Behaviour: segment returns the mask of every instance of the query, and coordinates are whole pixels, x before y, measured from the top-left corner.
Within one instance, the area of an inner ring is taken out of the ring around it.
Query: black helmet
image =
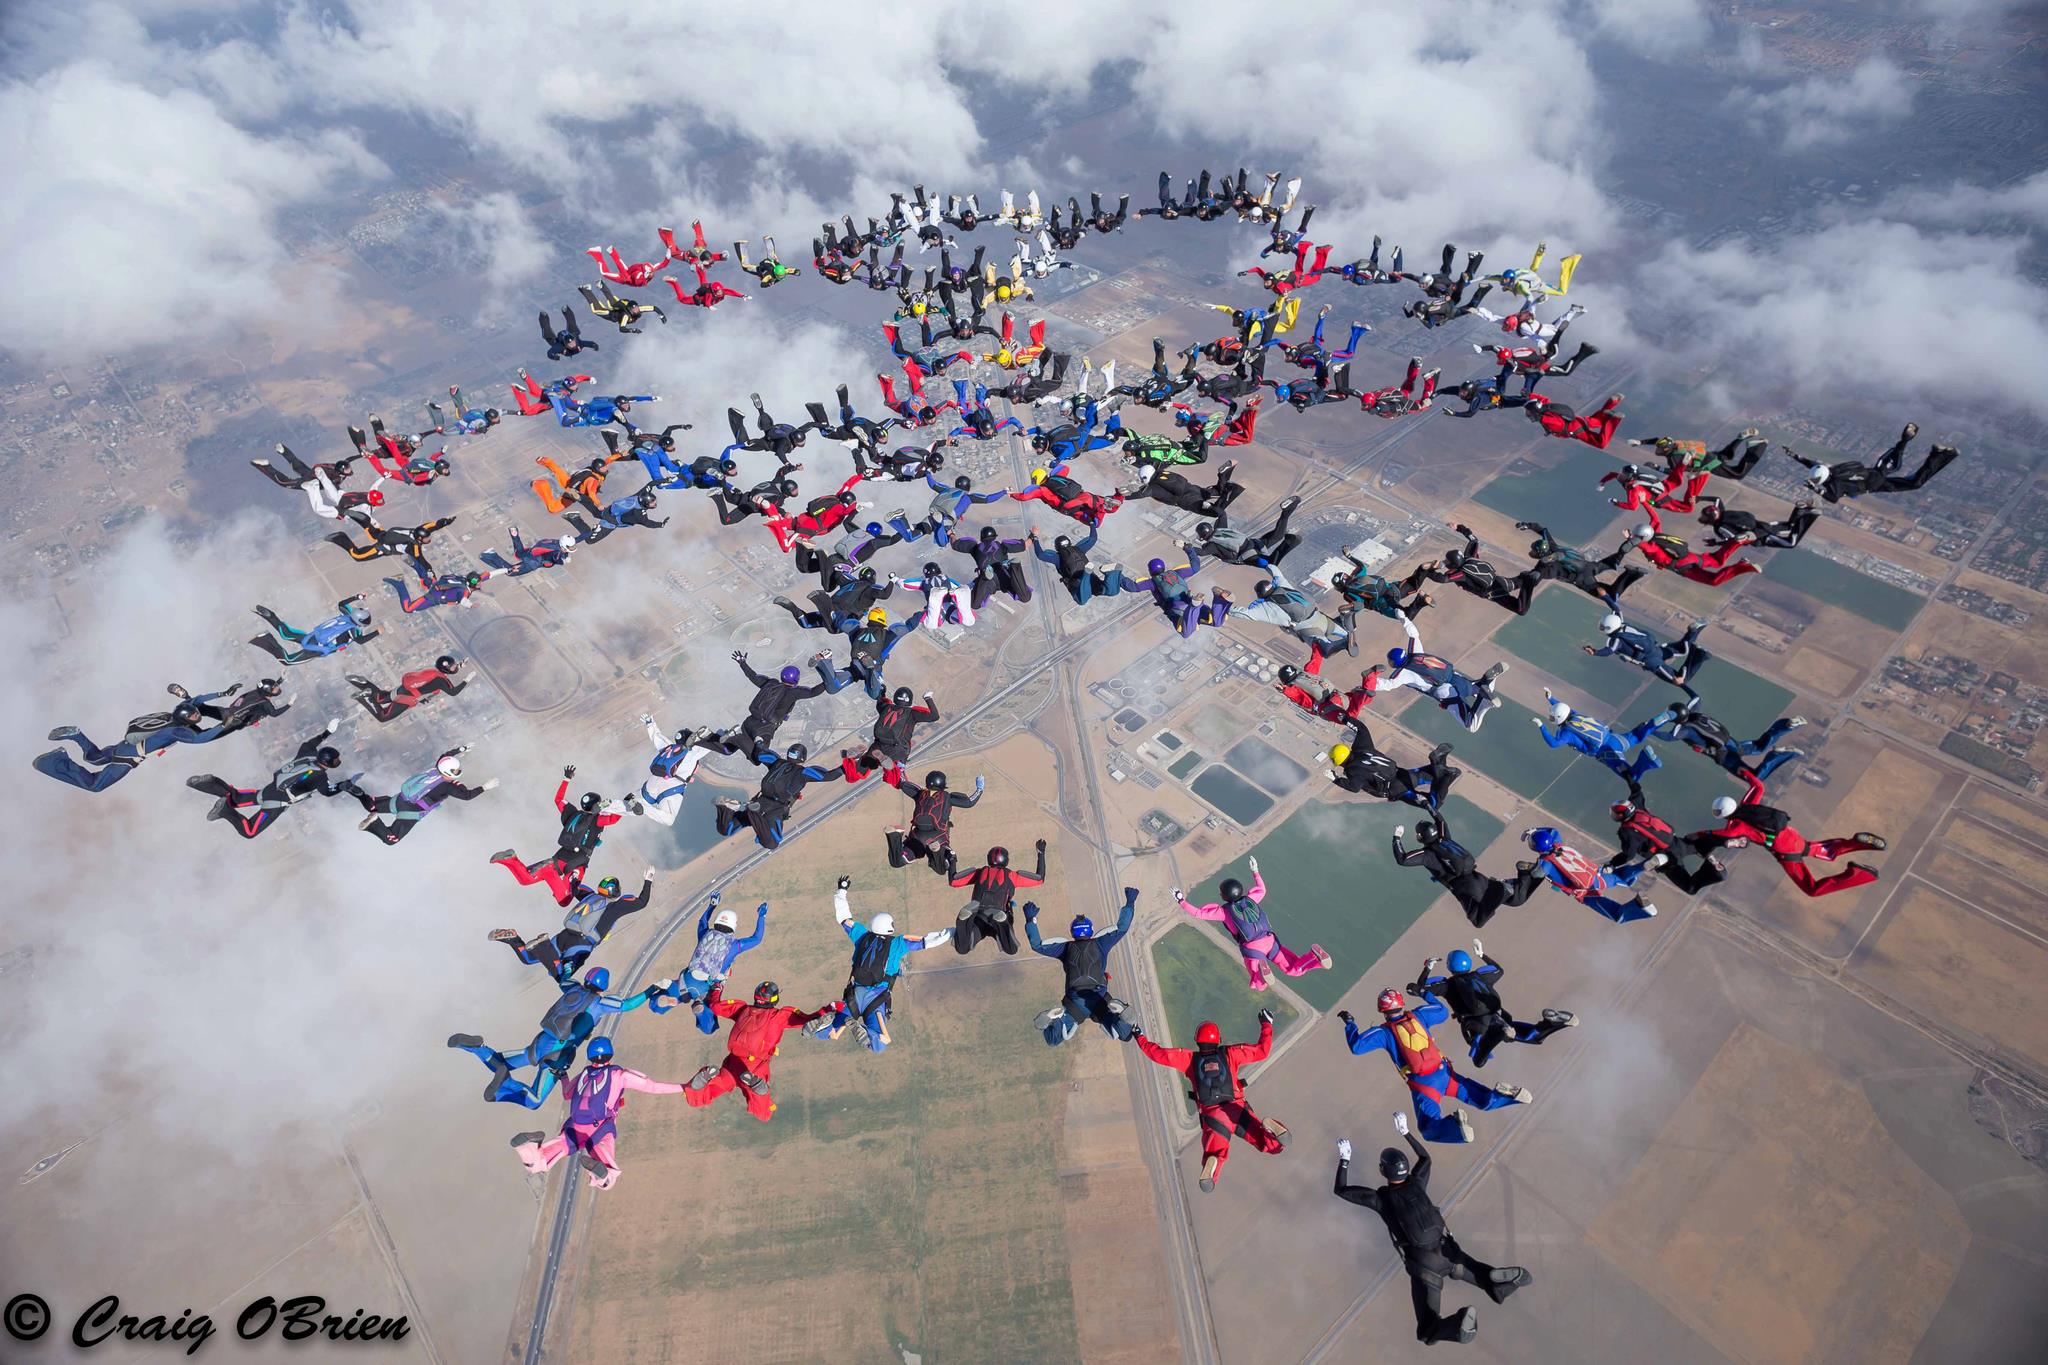
[[[637,504],[643,509],[651,509],[657,504],[658,496],[656,491],[651,485],[640,490],[636,497]]]
[[[995,846],[988,849],[987,864],[991,867],[1000,869],[1008,867],[1009,855],[1007,848],[1000,846]]]
[[[754,990],[753,1003],[757,1006],[772,1006],[778,1004],[780,999],[779,985],[771,980],[759,982]]]
[[[802,763],[808,755],[807,746],[800,742],[794,742],[786,746],[783,756],[786,760]]]
[[[171,713],[173,721],[181,725],[188,725],[200,718],[201,714],[198,704],[189,700],[178,702]]]
[[[436,458],[432,463],[432,467],[438,475],[446,476],[452,472],[452,465],[444,458]]]
[[[990,541],[996,539],[997,535],[996,529],[991,526],[985,526],[980,529],[979,538],[984,541]]]
[[[909,706],[914,700],[914,694],[911,688],[904,686],[899,686],[894,689],[891,699],[897,706]]]
[[[1199,522],[1195,529],[1197,537],[1204,540],[1212,538],[1216,528],[1212,522]]]
[[[1464,551],[1455,549],[1444,552],[1443,561],[1448,568],[1455,569],[1459,568],[1466,561],[1466,555]]]
[[[339,750],[331,746],[323,746],[315,753],[315,761],[323,768],[330,769],[337,768],[342,760]]]
[[[1717,496],[1707,496],[1699,500],[1697,512],[1698,519],[1711,524],[1720,520],[1723,508],[1723,501]]]
[[[1435,822],[1428,820],[1419,820],[1416,829],[1418,839],[1425,843],[1435,842],[1438,838],[1439,828]]]
[[[739,467],[737,461],[729,458],[724,458],[717,463],[721,473],[728,476],[737,473]]]
[[[1064,535],[1059,535],[1055,537],[1054,543],[1056,549],[1064,549],[1070,547],[1072,543],[1071,537]]]
[[[953,481],[953,486],[955,490],[964,492],[972,489],[971,479],[964,475],[959,475]]]
[[[941,770],[933,770],[926,775],[924,784],[928,789],[939,790],[945,790],[947,786],[947,774]]]
[[[265,695],[275,696],[281,693],[283,689],[283,678],[263,678],[259,684],[259,688]]]
[[[1379,1158],[1379,1167],[1382,1177],[1392,1183],[1400,1183],[1408,1179],[1411,1172],[1411,1165],[1408,1153],[1396,1148],[1387,1148],[1382,1151]]]
[[[922,576],[927,580],[944,576],[941,566],[936,561],[927,561],[922,568]]]
[[[595,812],[601,807],[603,799],[598,792],[585,792],[579,800],[579,809],[585,812]]]
[[[928,465],[931,470],[943,469],[944,461],[944,456],[935,448],[928,456]]]
[[[1274,582],[1269,579],[1260,579],[1254,585],[1254,591],[1255,595],[1262,598],[1268,595],[1274,589]]]
[[[791,479],[783,479],[778,482],[778,489],[783,496],[794,496],[798,491],[797,482]]]
[[[1292,665],[1283,665],[1278,671],[1279,680],[1284,684],[1292,684],[1300,674],[1300,669]]]
[[[1227,902],[1242,899],[1245,895],[1245,889],[1243,884],[1240,880],[1233,878],[1227,878],[1222,881],[1219,888],[1222,899]]]
[[[859,506],[860,498],[850,487],[846,492],[839,494],[839,501],[846,506],[851,507]]]
[[[865,582],[875,582],[878,576],[877,571],[873,566],[864,566],[858,569],[857,578]]]
[[[438,672],[445,674],[452,674],[458,671],[460,666],[459,660],[454,655],[441,655],[435,661],[435,667]]]

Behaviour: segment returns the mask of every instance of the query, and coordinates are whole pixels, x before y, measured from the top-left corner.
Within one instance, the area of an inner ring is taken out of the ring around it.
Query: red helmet
[[[1381,992],[1377,1000],[1377,1010],[1383,1014],[1397,1013],[1405,1010],[1405,998],[1399,990],[1388,989]]]
[[[1197,1044],[1203,1046],[1214,1046],[1220,1044],[1221,1040],[1220,1028],[1212,1021],[1203,1021],[1198,1027],[1196,1034]]]

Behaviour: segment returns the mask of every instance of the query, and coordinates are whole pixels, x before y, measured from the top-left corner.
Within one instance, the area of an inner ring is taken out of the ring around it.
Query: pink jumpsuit
[[[1184,911],[1197,918],[1224,923],[1231,931],[1242,956],[1252,990],[1265,990],[1268,984],[1266,968],[1269,963],[1285,975],[1298,976],[1312,970],[1330,965],[1330,957],[1320,946],[1312,944],[1308,953],[1298,953],[1282,945],[1270,928],[1246,938],[1239,937],[1223,902],[1200,905],[1182,901]],[[1253,883],[1247,893],[1248,900],[1255,904],[1263,901],[1266,890],[1261,876],[1255,873]]]
[[[651,1094],[672,1094],[684,1092],[684,1084],[652,1081],[644,1073],[614,1064],[588,1065],[575,1079],[568,1092],[569,1115],[558,1135],[543,1142],[526,1142],[514,1147],[529,1173],[544,1173],[572,1151],[590,1154],[606,1168],[604,1176],[590,1175],[592,1188],[609,1189],[620,1175],[615,1156],[615,1120],[630,1090]]]

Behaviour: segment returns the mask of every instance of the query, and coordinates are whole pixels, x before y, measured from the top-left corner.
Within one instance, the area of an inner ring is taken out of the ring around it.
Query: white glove
[[[326,726],[327,732],[332,733],[338,731],[343,722],[342,717],[333,717],[328,720]]]
[[[1248,857],[1248,864],[1249,870],[1256,876],[1258,872],[1258,862],[1256,857]]]
[[[652,866],[647,866],[644,871],[644,880],[648,881],[652,881],[656,875],[657,869]]]
[[[499,779],[494,777],[485,781],[482,785],[481,789],[487,791],[496,789],[499,785]]]
[[[1480,957],[1484,957],[1482,941],[1476,937],[1472,940],[1474,955]]]
[[[1400,838],[1406,835],[1405,825],[1397,825],[1393,831],[1394,838]]]
[[[1352,1156],[1352,1145],[1348,1139],[1339,1139],[1336,1145],[1340,1161],[1349,1162]]]
[[[1543,723],[1543,718],[1539,716],[1531,717],[1531,722],[1541,727]]]
[[[1174,887],[1170,893],[1177,903],[1184,903],[1185,899],[1182,888]]]
[[[1393,1116],[1397,1135],[1406,1136],[1409,1132],[1409,1125],[1407,1115],[1402,1112],[1395,1112]]]
[[[651,714],[643,713],[639,718],[639,722],[644,726],[650,726],[654,724],[654,718]]]

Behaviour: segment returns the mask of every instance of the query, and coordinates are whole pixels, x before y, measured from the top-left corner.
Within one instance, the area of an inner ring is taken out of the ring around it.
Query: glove
[[[1347,1010],[1338,1010],[1338,1017],[1345,1023],[1350,1024],[1354,1022],[1353,1015]]]
[[[1336,1145],[1340,1161],[1348,1163],[1352,1156],[1352,1146],[1348,1139],[1339,1139]]]
[[[1406,1114],[1402,1112],[1395,1112],[1393,1116],[1397,1134],[1406,1137],[1409,1132],[1409,1123]]]
[[[1035,850],[1041,853],[1045,852],[1048,846],[1047,841],[1041,838],[1035,841]]]
[[[1131,1034],[1134,1038],[1144,1036],[1144,1031],[1143,1026],[1135,1023],[1131,1025]]]
[[[837,887],[840,890],[847,890],[850,886],[850,877],[843,875],[838,878]]]
[[[1393,836],[1397,839],[1404,837],[1406,832],[1405,825],[1397,825],[1393,831]]]
[[[1484,958],[1483,948],[1481,940],[1475,937],[1473,941],[1473,947],[1474,955],[1480,957]]]
[[[1176,887],[1171,889],[1171,894],[1175,901],[1181,903],[1185,903],[1185,898],[1181,888]]]
[[[654,717],[650,714],[643,713],[639,718],[641,725],[652,725],[654,722]]]
[[[1271,1010],[1263,1007],[1258,1013],[1258,1018],[1262,1024],[1269,1024],[1273,1022],[1275,1016]]]
[[[657,869],[650,865],[644,869],[643,880],[651,882],[656,874]]]
[[[1248,864],[1249,870],[1256,876],[1258,872],[1258,863],[1256,857],[1248,857]]]
[[[329,719],[326,725],[326,730],[330,733],[337,732],[342,723],[342,717],[335,717]]]
[[[985,781],[984,777],[978,775],[975,781],[975,790],[978,794],[984,790],[985,786]]]
[[[482,785],[481,789],[485,791],[493,790],[497,788],[500,780],[494,777],[485,781]]]
[[[1531,723],[1541,727],[1543,723],[1543,717],[1531,717]]]
[[[577,769],[574,764],[568,764],[563,769],[563,777],[566,779],[573,778]]]

